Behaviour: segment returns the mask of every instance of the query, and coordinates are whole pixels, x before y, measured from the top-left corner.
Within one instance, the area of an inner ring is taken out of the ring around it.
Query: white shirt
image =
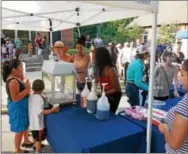
[[[117,60],[118,64],[121,64],[121,61],[122,49],[118,48],[117,49],[119,53],[118,54],[118,59]]]
[[[5,53],[3,54],[7,53],[6,47],[2,47],[2,53]]]
[[[29,129],[32,130],[43,130],[45,128],[44,123],[44,115],[40,113],[44,110],[44,101],[42,97],[38,94],[32,94],[31,96],[30,94],[29,101]]]
[[[102,39],[100,38],[95,38],[94,43],[96,48],[103,47],[104,45],[104,43]]]
[[[121,59],[121,63],[124,64],[127,62],[131,63],[134,58],[134,57],[136,54],[135,50],[137,49],[133,48],[130,48],[126,47],[122,49]]]

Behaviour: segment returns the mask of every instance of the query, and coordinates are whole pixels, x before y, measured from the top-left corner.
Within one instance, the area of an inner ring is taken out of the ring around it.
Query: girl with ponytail
[[[24,135],[24,143],[22,146],[28,147],[29,146],[33,146],[33,143],[31,143],[28,137],[28,132],[27,130],[29,125],[28,110],[28,98],[30,91],[31,87],[29,81],[26,81],[26,83],[23,83],[22,78],[23,80],[23,67],[22,62],[18,59],[12,59],[12,60],[4,62],[2,70],[3,81],[6,83],[6,90],[8,97],[7,102],[8,100],[8,106],[7,104],[9,118],[9,122],[11,131],[15,133],[15,140],[14,138],[15,144],[15,153],[23,153],[24,151],[20,149],[20,147],[23,135]]]

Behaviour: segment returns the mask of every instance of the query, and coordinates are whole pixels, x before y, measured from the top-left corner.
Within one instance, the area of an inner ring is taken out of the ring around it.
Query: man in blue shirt
[[[136,55],[136,59],[128,66],[127,73],[126,93],[129,99],[128,102],[129,102],[131,106],[139,105],[139,89],[146,91],[148,91],[148,85],[142,82],[142,78],[144,74],[144,62],[148,57],[148,50],[145,45],[141,45],[137,47]]]
[[[97,36],[94,40],[94,42],[95,48],[104,47],[104,42],[103,41],[99,36],[98,34]]]

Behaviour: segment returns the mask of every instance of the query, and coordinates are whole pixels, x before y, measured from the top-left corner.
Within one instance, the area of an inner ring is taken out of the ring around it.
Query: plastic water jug
[[[90,92],[89,88],[88,90],[87,82],[88,78],[87,77],[85,78],[86,80],[85,86],[82,92],[81,93],[81,106],[82,108],[86,108],[87,106],[87,98]]]
[[[109,119],[110,111],[110,105],[108,101],[108,99],[105,94],[105,86],[108,84],[106,83],[101,84],[103,85],[103,90],[102,95],[99,99],[97,103],[97,109],[96,118],[100,120],[105,120]]]
[[[91,91],[88,96],[87,99],[87,112],[90,113],[95,113],[96,111],[97,102],[98,98],[96,92],[95,80],[92,80],[92,87]]]

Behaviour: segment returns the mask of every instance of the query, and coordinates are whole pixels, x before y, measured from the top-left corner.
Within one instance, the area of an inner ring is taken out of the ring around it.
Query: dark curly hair
[[[18,68],[21,63],[22,62],[18,59],[13,59],[9,61],[5,61],[2,66],[2,74],[3,80],[5,83],[8,77],[11,73],[14,68]]]
[[[79,37],[76,43],[76,44],[80,44],[84,46],[85,48],[86,37],[85,36],[81,36],[80,39]]]
[[[43,91],[45,89],[45,85],[43,80],[38,79],[34,81],[32,85],[32,88],[34,92],[41,91]]]

